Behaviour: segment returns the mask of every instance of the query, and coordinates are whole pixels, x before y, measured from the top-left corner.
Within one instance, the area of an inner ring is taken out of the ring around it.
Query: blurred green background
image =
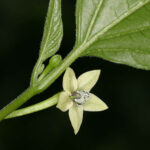
[[[94,69],[101,69],[102,71],[101,76],[99,81],[92,91],[94,93],[106,102],[109,106],[109,110],[98,113],[93,113],[85,112],[82,126],[77,136],[74,135],[67,113],[63,113],[54,107],[34,114],[14,119],[4,121],[0,123],[0,150],[55,150],[59,149],[84,150],[133,150],[150,149],[150,72],[139,70],[126,66],[115,64],[96,58],[89,57],[87,58],[78,59],[71,67],[76,71],[77,76],[86,71]],[[44,22],[49,0],[1,0],[0,3],[0,109],[4,106],[28,87],[32,69],[37,59],[41,39],[42,35]],[[60,51],[58,53],[65,57],[72,48],[75,40],[75,0],[62,0],[62,6],[64,29],[64,36]],[[51,96],[62,89],[61,81],[62,79],[62,75],[52,86],[43,93],[33,98],[28,102],[24,106],[38,102]]]

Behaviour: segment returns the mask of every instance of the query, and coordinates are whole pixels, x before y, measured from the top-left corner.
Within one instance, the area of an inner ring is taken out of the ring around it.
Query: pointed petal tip
[[[74,130],[74,134],[77,135],[79,130],[77,131],[78,130]]]
[[[101,73],[101,70],[100,69],[97,69],[93,70],[87,72],[91,72],[99,74]]]
[[[82,123],[83,117],[83,107],[78,107],[75,105],[73,105],[69,110],[69,118],[71,122],[72,126],[74,130],[74,134],[76,135],[80,129]]]
[[[96,73],[97,73],[98,76],[100,76],[101,70],[92,70]]]
[[[101,71],[99,70],[90,70],[92,71],[88,71],[82,74],[78,77],[78,88],[88,92],[92,89],[97,82],[99,78],[100,74]]]
[[[96,72],[97,70],[100,74],[101,70],[99,69],[95,69]]]
[[[102,71],[99,69],[94,69],[96,70],[92,70],[90,71],[95,71],[99,73]]]
[[[71,73],[75,74],[74,70],[70,67],[69,67],[65,70],[68,72],[73,72]]]
[[[98,111],[104,111],[108,109],[109,108],[106,103],[103,102],[103,104],[101,104],[101,109]]]
[[[88,101],[83,105],[85,111],[93,111],[94,112],[103,111],[107,109],[108,109],[108,108],[107,104],[100,99],[100,98],[95,95],[91,93],[90,92],[90,97]]]
[[[101,111],[103,111],[109,109],[108,105],[106,103],[104,106],[104,110]]]
[[[68,71],[73,71],[74,72],[72,68],[70,67],[69,66],[66,70],[66,71],[70,70]]]

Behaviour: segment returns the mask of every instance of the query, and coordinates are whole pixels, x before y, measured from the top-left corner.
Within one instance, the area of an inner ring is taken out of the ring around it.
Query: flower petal
[[[73,105],[69,110],[69,116],[72,126],[74,129],[74,133],[77,134],[79,130],[82,123],[83,117],[83,106],[78,106],[80,105],[73,104]]]
[[[67,68],[63,78],[63,88],[65,91],[72,92],[76,90],[77,88],[77,80],[74,72],[71,68]]]
[[[83,90],[89,92],[93,87],[96,83],[100,75],[100,70],[92,70],[94,71],[89,71],[85,73],[83,73],[83,74],[79,76],[78,81],[78,89]]]
[[[69,110],[72,105],[73,105],[73,101],[69,98],[69,94],[66,92],[62,92],[59,97],[58,103],[56,107],[60,109],[60,110],[64,112],[68,110],[68,108]]]
[[[83,105],[83,109],[86,111],[103,111],[107,109],[108,107],[104,102],[95,95],[91,93],[90,92],[90,96],[88,101]]]

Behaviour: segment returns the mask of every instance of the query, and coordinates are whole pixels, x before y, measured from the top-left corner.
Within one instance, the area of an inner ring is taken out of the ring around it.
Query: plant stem
[[[79,57],[82,52],[86,47],[82,46],[78,47],[80,48],[74,48],[62,62],[60,65],[50,72],[50,74],[48,74],[45,78],[41,80],[37,86],[37,90],[39,90],[36,92],[40,93],[42,92],[52,84],[65,70],[68,67]]]
[[[33,96],[35,95],[35,91],[33,87],[31,87],[26,90],[19,96],[6,106],[0,111],[0,121],[1,121],[10,113],[15,110],[22,105]]]
[[[68,66],[69,66],[79,57],[82,52],[86,47],[82,46],[73,49],[63,61],[61,64],[48,74],[45,78],[40,81],[34,86],[29,88],[19,96],[15,99],[9,104],[1,110],[0,111],[0,121],[1,121],[9,114],[18,108],[32,97],[37,94],[41,93],[42,92],[50,86],[65,70]]]

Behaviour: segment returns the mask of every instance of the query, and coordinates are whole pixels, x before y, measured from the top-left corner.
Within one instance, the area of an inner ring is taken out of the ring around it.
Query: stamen
[[[84,91],[75,91],[74,93],[73,91],[72,97],[74,102],[75,102],[79,105],[81,105],[88,101],[89,97],[89,93]]]

